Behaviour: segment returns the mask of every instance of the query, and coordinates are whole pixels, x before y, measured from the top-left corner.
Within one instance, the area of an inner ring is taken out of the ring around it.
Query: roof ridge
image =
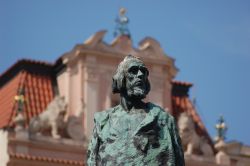
[[[184,81],[172,80],[171,83],[174,84],[178,85],[189,86],[189,87],[193,86],[193,83],[188,82]]]
[[[20,58],[22,59],[18,59],[17,61],[4,71],[3,71],[1,75],[0,73],[0,79],[11,70],[17,66],[22,63],[32,63],[42,65],[49,66],[53,67],[52,66],[55,64],[50,62],[39,60],[37,60],[25,58]]]

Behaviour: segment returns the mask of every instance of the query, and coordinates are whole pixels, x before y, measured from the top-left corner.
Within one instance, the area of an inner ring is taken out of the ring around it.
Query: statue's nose
[[[144,75],[142,71],[140,70],[138,70],[137,76],[140,77],[142,77]]]

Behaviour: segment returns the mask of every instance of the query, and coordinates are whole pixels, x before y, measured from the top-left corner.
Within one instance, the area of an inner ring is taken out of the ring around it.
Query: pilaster
[[[84,123],[85,133],[88,138],[92,135],[92,132],[94,124],[94,113],[98,111],[99,99],[99,86],[100,82],[99,75],[96,65],[93,63],[88,63],[88,60],[84,69],[84,94],[85,104]]]

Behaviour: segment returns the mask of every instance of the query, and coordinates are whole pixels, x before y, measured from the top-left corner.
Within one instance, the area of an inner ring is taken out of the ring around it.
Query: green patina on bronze
[[[165,165],[170,166],[184,166],[184,158],[180,140],[174,119],[170,114],[166,112],[160,107],[152,103],[144,103],[142,100],[150,90],[150,85],[148,79],[148,72],[142,61],[132,56],[127,56],[119,65],[116,73],[113,78],[113,93],[120,93],[121,99],[121,103],[118,105],[105,111],[96,113],[94,119],[95,125],[92,138],[88,150],[88,157],[87,164],[90,166],[102,165],[107,166],[125,165],[130,166],[150,165],[151,166]]]

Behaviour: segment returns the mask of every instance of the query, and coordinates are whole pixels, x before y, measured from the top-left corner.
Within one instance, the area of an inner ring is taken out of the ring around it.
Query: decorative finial
[[[126,12],[126,9],[124,8],[120,8],[119,12],[119,16],[117,17],[115,21],[116,23],[116,25],[114,35],[115,37],[119,35],[126,35],[130,37],[130,33],[127,24],[128,26],[129,21],[128,17],[125,16]]]
[[[124,16],[126,12],[126,9],[124,8],[120,8],[119,12],[120,14],[120,16]]]
[[[225,140],[226,138],[226,133],[228,128],[226,124],[223,116],[221,115],[219,119],[217,125],[216,123],[215,127],[217,131],[217,135],[215,139],[216,143],[217,142],[220,140]]]
[[[17,112],[22,112],[23,111],[24,101],[25,103],[24,95],[25,91],[24,88],[20,88],[18,91],[18,94],[16,95],[14,99],[16,100],[17,104]]]
[[[17,103],[17,115],[14,119],[14,123],[16,124],[15,129],[16,132],[21,131],[24,129],[25,125],[25,118],[23,114],[25,100],[24,95],[25,93],[24,88],[20,88],[18,91],[17,95],[14,98]]]

